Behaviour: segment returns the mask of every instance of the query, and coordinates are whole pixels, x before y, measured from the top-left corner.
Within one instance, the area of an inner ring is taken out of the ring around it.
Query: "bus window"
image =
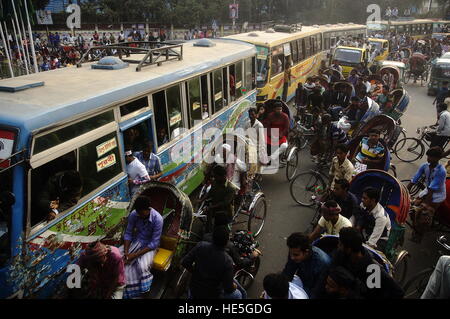
[[[317,44],[317,52],[323,51],[322,50],[322,42],[321,35],[317,35],[316,46]]]
[[[114,121],[114,111],[111,110],[103,113],[81,121],[58,130],[42,136],[36,138],[34,147],[33,154],[39,153],[45,150],[58,145],[69,140],[103,126],[109,123]]]
[[[305,59],[304,52],[305,52],[303,48],[303,42],[300,38],[300,40],[297,40],[298,54],[298,62],[300,62],[304,60]]]
[[[116,145],[118,145],[116,133],[113,132],[98,139],[84,146],[80,147],[79,152],[79,170],[83,183],[82,196],[86,195],[115,177],[122,172],[121,160],[118,146],[110,148],[107,152],[99,154],[98,147],[103,144],[112,142]]]
[[[316,40],[315,36],[311,36],[310,38],[311,48],[311,55],[314,55],[316,52]]]
[[[304,59],[306,59],[310,57],[311,55],[311,51],[310,38],[305,38],[301,40],[303,40],[304,50]]]
[[[230,95],[230,102],[232,102],[236,100],[236,74],[235,65],[230,65],[229,67],[229,71]]]
[[[79,176],[77,179],[77,158],[76,151],[72,151],[31,171],[31,215],[30,226],[32,227],[46,220],[51,210],[50,205],[53,200],[59,207],[54,207],[60,213],[70,208],[76,204],[81,197],[81,193],[84,189],[84,181],[81,179],[81,192],[79,186]],[[97,154],[95,149],[93,154]]]
[[[209,75],[210,74],[201,76],[201,94],[202,114],[202,119],[206,119],[209,117],[210,111],[209,107],[210,105],[209,93],[208,84],[208,79]]]
[[[9,260],[11,253],[10,237],[12,212],[11,207],[7,202],[6,196],[6,192],[12,192],[13,188],[13,171],[11,168],[0,173],[0,181],[1,179],[0,188],[0,267],[4,266]]]
[[[183,118],[181,101],[180,94],[180,85],[174,85],[166,90],[167,110],[169,121],[169,132],[170,140],[172,140],[181,134],[181,130],[183,127]]]
[[[272,49],[271,77],[272,78],[281,73],[284,71],[284,62],[285,64],[284,57],[285,59],[284,54],[283,46],[278,46]]]
[[[215,113],[221,110],[224,106],[223,102],[222,83],[222,71],[220,70],[215,70],[213,73],[213,83],[214,91],[213,89],[214,95],[214,113]]]
[[[147,142],[151,140],[152,133],[150,127],[148,120],[140,123],[128,129],[123,132],[124,139],[124,143],[126,151],[131,150],[134,152],[142,151],[147,143]]]
[[[188,107],[189,119],[190,128],[195,126],[195,121],[201,121],[202,119],[201,95],[200,90],[200,78],[195,78],[190,80],[186,83],[188,95],[187,93],[188,104],[187,102]]]
[[[294,64],[298,63],[298,48],[297,41],[292,41],[291,44],[291,50],[292,56],[292,60]]]
[[[167,110],[166,108],[165,91],[163,90],[153,94],[153,105],[155,116],[155,122],[156,126],[157,136],[158,147],[162,146],[169,141],[169,137],[168,132],[169,132],[168,123]]]
[[[235,64],[235,74],[236,72],[235,78],[236,94],[236,98],[240,98],[242,96],[243,78],[243,74],[242,61],[241,61]]]
[[[145,97],[138,99],[120,106],[120,113],[122,117],[127,115],[128,114],[133,113],[141,109],[145,108],[149,106],[148,98],[146,95]]]
[[[251,60],[252,74],[251,88],[252,90],[256,88],[256,59],[254,56]]]
[[[228,85],[229,81],[229,77],[227,69],[229,68],[225,67],[223,68],[222,69],[222,80],[223,78],[222,84],[224,85],[222,85],[224,96],[223,100],[224,104],[224,106],[228,106],[230,104],[229,97]]]
[[[250,91],[252,88],[252,68],[253,68],[252,64],[252,60],[253,59],[249,58],[245,60],[244,75],[244,86],[246,90],[246,91]],[[260,73],[258,73],[257,77],[261,76],[260,75]],[[260,60],[261,59],[257,59],[258,63]],[[259,85],[259,80],[258,78],[258,87]],[[259,72],[259,67],[258,70]]]

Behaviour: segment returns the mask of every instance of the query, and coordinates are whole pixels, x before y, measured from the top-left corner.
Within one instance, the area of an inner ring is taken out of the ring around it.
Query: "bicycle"
[[[422,295],[426,288],[430,278],[435,269],[434,265],[433,267],[427,268],[419,272],[411,277],[403,287],[405,293],[404,298],[419,299]],[[444,236],[440,236],[436,241],[442,247],[447,250],[446,254],[441,251],[438,252],[441,256],[450,253],[450,245],[447,244],[447,238]]]
[[[434,127],[430,126],[431,127],[422,127],[417,129],[417,133],[419,136],[419,138],[409,137],[401,140],[396,143],[393,151],[397,158],[404,162],[409,163],[413,162],[420,159],[424,156],[425,152],[425,144],[429,148],[431,144],[431,134]],[[447,140],[443,147],[444,150],[447,147],[449,140]],[[446,159],[450,159],[449,155]],[[406,151],[401,152],[401,150],[406,150]]]
[[[299,174],[291,181],[290,186],[290,193],[295,202],[302,206],[307,207],[311,207],[315,205],[315,200],[323,195],[325,190],[326,190],[328,183],[324,181],[328,181],[328,171],[329,167],[327,161],[320,161],[317,165],[315,169],[305,172]]]

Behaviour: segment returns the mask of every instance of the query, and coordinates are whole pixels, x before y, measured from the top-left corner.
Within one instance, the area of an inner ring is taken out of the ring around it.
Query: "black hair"
[[[437,146],[430,148],[426,153],[427,156],[435,157],[440,158],[442,158],[443,155],[443,151],[441,147]]]
[[[348,191],[350,187],[350,184],[348,180],[344,179],[339,179],[335,181],[335,185],[337,184],[341,186],[344,189]]]
[[[287,299],[289,294],[289,283],[288,278],[284,275],[280,273],[273,273],[265,276],[263,282],[263,287],[268,296],[274,299]]]
[[[251,108],[249,108],[248,112],[250,115],[251,112],[258,113],[257,109],[253,107]]]
[[[287,246],[292,249],[293,248],[298,248],[303,251],[310,250],[312,249],[312,246],[310,240],[308,236],[302,233],[297,232],[290,235],[287,239]]]
[[[226,169],[223,166],[217,165],[213,168],[213,175],[216,176],[222,177],[226,177],[227,173]]]
[[[352,252],[358,252],[363,251],[363,239],[361,233],[356,229],[352,227],[345,227],[340,230],[339,235],[339,240],[342,245],[346,248],[350,248]]]
[[[329,200],[325,202],[324,205],[325,207],[330,208],[335,208],[339,205],[338,204],[336,201],[332,200]]]
[[[345,153],[349,152],[348,151],[348,146],[344,144],[338,144],[335,149],[338,150],[338,149]]]
[[[360,98],[356,96],[352,96],[354,97],[351,97],[350,101],[351,99],[351,102],[360,102]]]
[[[385,85],[383,85],[383,89],[385,89],[389,91],[389,86]]]
[[[342,266],[338,266],[329,270],[328,276],[334,280],[338,286],[349,289],[354,289],[357,284],[357,280],[353,274],[343,267]]]
[[[151,201],[149,197],[141,195],[136,200],[134,204],[134,207],[136,211],[140,211],[149,209],[150,205],[151,205]]]
[[[375,134],[380,135],[380,130],[376,129],[371,129],[369,132],[369,136],[371,134]]]
[[[379,189],[372,187],[366,187],[363,191],[363,193],[367,195],[370,199],[376,200],[378,202],[380,198],[380,193]]]
[[[226,212],[223,211],[219,211],[214,214],[214,227],[216,227],[227,226],[229,222],[228,217]]]
[[[230,236],[228,228],[225,226],[218,226],[220,227],[215,227],[212,234],[213,244],[221,248],[225,248],[229,240],[229,236]]]
[[[447,110],[448,107],[447,104],[443,103],[441,103],[437,105],[437,109],[441,111]]]
[[[282,101],[281,103],[281,100],[277,100],[274,104],[274,108],[282,107],[281,108],[283,107]]]

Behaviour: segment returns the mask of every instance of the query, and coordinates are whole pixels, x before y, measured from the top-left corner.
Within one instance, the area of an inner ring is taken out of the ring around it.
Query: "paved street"
[[[277,272],[283,269],[287,256],[286,238],[293,232],[305,231],[314,213],[312,209],[301,207],[294,202],[289,193],[289,185],[283,169],[276,175],[264,175],[263,188],[266,195],[269,207],[265,228],[259,238],[260,249],[263,253],[261,267],[254,283],[248,292],[250,298],[258,298],[263,289],[262,282],[265,275],[272,272]],[[432,102],[434,98],[426,95],[426,87],[420,87],[420,84],[410,84],[406,88],[411,98],[408,110],[402,118],[402,125],[406,128],[408,137],[415,137],[417,127],[433,124],[436,122],[436,112]],[[433,266],[437,260],[437,245],[435,241],[437,234],[432,232],[426,236],[421,244],[416,244],[410,241],[410,232],[408,228],[405,238],[404,248],[409,251],[411,255],[407,277],[426,267]],[[422,162],[427,161],[425,157],[417,163],[402,163],[394,156],[393,163],[397,168],[397,172],[399,180],[410,178]],[[308,170],[314,168],[309,155],[309,150],[304,150],[300,161],[301,171]]]

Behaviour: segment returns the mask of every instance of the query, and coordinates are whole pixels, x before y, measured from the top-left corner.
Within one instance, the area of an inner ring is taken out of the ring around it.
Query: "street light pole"
[[[232,21],[233,19],[233,33],[237,32],[236,31],[235,27],[235,23],[236,17],[235,19],[236,14],[234,15]],[[236,0],[234,0],[234,3],[232,4],[236,5]]]

